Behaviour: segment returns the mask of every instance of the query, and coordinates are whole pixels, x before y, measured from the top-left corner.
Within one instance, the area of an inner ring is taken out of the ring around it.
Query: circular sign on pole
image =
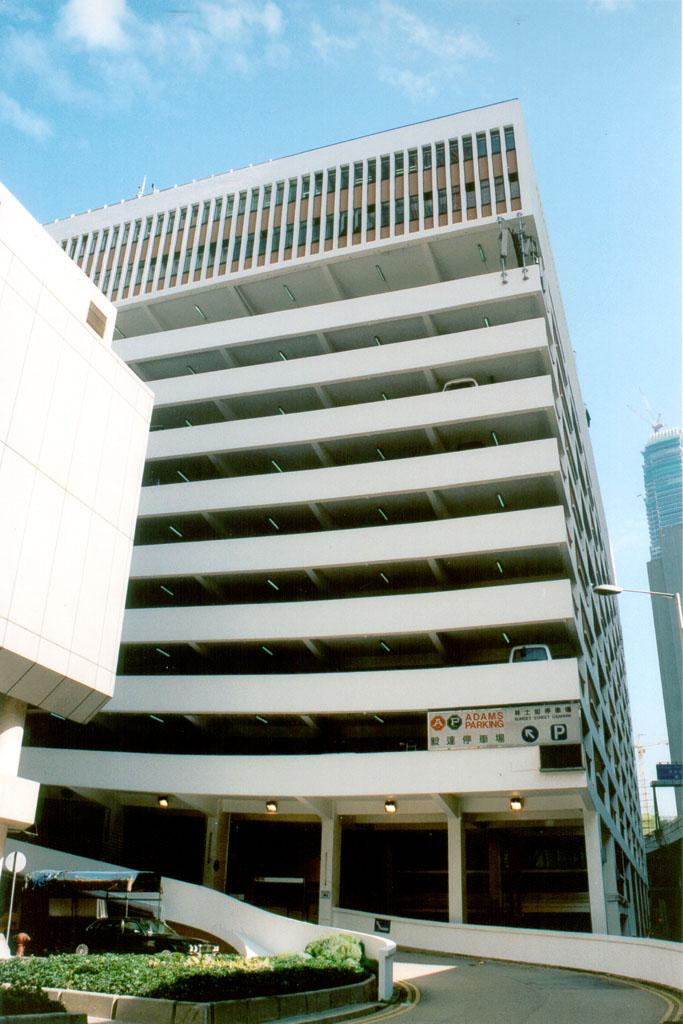
[[[26,865],[26,856],[20,851],[11,851],[5,859],[5,865],[8,871],[15,874],[22,872]]]

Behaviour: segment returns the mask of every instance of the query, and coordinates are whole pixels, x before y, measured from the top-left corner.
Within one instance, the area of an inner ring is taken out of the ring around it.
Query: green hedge
[[[178,953],[164,953],[155,955],[129,955],[109,954],[82,956],[71,954],[45,957],[26,957],[0,961],[0,984],[69,989],[114,994],[193,1001],[212,1001],[299,992],[351,984],[362,979],[367,973],[356,960],[355,966],[335,964],[332,958],[310,958],[301,954],[246,959],[236,955],[189,955]]]
[[[65,1007],[60,1003],[56,1003],[36,985],[13,985],[7,988],[0,989],[0,1015],[16,1015],[34,1013],[41,1013],[66,1012]]]

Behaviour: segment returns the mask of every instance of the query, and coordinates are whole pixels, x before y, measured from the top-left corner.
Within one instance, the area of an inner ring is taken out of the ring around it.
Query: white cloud
[[[324,61],[329,62],[342,57],[344,51],[361,48],[373,55],[371,63],[379,80],[405,92],[411,98],[429,98],[463,72],[469,60],[488,58],[492,52],[479,34],[464,25],[456,30],[446,28],[437,18],[432,21],[418,13],[412,6],[392,0],[375,0],[374,3],[359,3],[326,9],[327,18],[325,25],[319,20],[312,21],[310,38],[312,47]],[[329,26],[332,21],[344,28],[335,32]]]
[[[633,6],[633,0],[589,0],[590,6],[597,11],[603,13],[614,13],[618,11],[631,9]]]
[[[311,30],[311,43],[313,47],[324,61],[328,62],[332,60],[335,51],[354,49],[358,43],[358,39],[353,37],[330,34],[317,20],[314,20]]]
[[[66,36],[84,42],[87,48],[120,49],[126,44],[126,37],[122,26],[127,14],[126,0],[68,0],[61,11],[61,24]]]
[[[214,0],[204,0],[199,6],[200,15],[205,27],[212,37],[233,43],[244,38],[252,28],[262,29],[270,36],[280,35],[283,30],[283,17],[280,9],[273,1],[262,4],[253,3],[249,0],[227,0],[221,3]]]
[[[420,98],[426,98],[435,94],[436,88],[430,74],[420,75],[405,69],[383,67],[378,70],[378,79],[398,88],[410,96]]]
[[[35,31],[19,32],[10,30],[6,38],[3,55],[6,67],[14,72],[28,72],[37,79],[47,82],[52,96],[62,102],[70,103],[76,101],[80,103],[93,99],[86,85],[74,83],[65,69],[55,63],[48,40],[41,38]]]
[[[483,57],[489,54],[488,46],[475,34],[464,30],[460,32],[444,31],[442,26],[429,24],[413,12],[389,0],[381,0],[380,13],[385,31],[392,31],[403,36],[411,46],[439,59],[461,61],[470,57]]]
[[[0,121],[10,125],[21,132],[39,141],[43,141],[52,134],[52,129],[45,119],[22,106],[4,92],[0,92]]]

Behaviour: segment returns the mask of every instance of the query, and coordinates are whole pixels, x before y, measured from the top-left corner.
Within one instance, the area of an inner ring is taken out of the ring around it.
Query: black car
[[[76,947],[75,952],[83,955],[102,952],[137,953],[175,952],[188,953],[216,953],[220,947],[202,938],[181,936],[160,920],[130,917],[121,919],[101,919],[94,922],[86,928],[82,941]]]

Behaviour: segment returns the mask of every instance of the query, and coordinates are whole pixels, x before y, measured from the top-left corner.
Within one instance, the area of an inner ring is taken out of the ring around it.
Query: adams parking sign
[[[428,746],[430,750],[465,749],[481,749],[505,746],[525,746],[542,744],[555,745],[581,742],[581,732],[578,702],[571,702],[492,708],[474,708],[441,710],[428,712]]]

